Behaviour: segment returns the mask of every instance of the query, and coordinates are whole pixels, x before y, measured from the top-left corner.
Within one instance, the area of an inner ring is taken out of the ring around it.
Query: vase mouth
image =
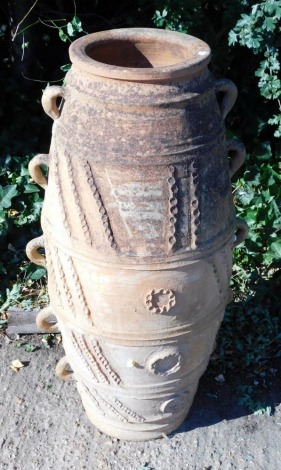
[[[70,47],[69,54],[74,67],[94,75],[114,79],[132,81],[153,81],[173,79],[195,74],[207,66],[210,60],[210,48],[205,42],[192,36],[172,31],[144,28],[127,28],[106,31],[90,34],[74,41]]]

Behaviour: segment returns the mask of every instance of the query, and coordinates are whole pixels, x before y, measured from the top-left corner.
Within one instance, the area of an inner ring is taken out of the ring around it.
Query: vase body
[[[245,237],[246,229],[242,222],[236,220],[231,192],[230,177],[243,161],[246,150],[236,141],[225,141],[224,118],[236,99],[236,89],[230,81],[215,81],[208,69],[209,49],[206,44],[190,36],[158,30],[128,29],[93,34],[75,41],[69,50],[73,65],[66,77],[66,86],[47,88],[43,98],[43,108],[55,119],[49,155],[39,155],[31,162],[30,169],[33,178],[46,189],[42,215],[43,237],[31,243],[27,251],[34,262],[45,263],[37,251],[38,246],[45,246],[51,308],[43,316],[54,311],[62,334],[66,357],[57,369],[62,377],[75,379],[88,416],[100,430],[121,439],[146,440],[173,431],[185,418],[191,405],[200,377],[206,368],[229,295],[229,284],[232,263],[231,256],[236,231],[237,243]],[[41,163],[49,166],[48,184],[40,169]],[[58,110],[56,102],[58,96],[63,97],[63,106]],[[67,373],[67,364],[71,366],[72,374]]]

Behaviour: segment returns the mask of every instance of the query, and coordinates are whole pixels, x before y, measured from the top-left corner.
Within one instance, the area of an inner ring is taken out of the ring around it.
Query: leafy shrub
[[[274,134],[277,137],[281,137],[281,104],[279,100],[281,96],[281,81],[278,76],[278,72],[280,72],[280,65],[278,49],[280,45],[280,37],[281,1],[265,0],[263,2],[253,5],[249,14],[244,13],[229,34],[229,44],[233,45],[237,43],[252,50],[254,54],[263,55],[263,57],[258,68],[255,73],[259,80],[258,84],[262,96],[269,100],[274,100],[276,104],[276,110],[278,113],[268,120],[269,124],[278,126]]]
[[[21,288],[25,285],[21,282],[25,279],[25,283],[28,283],[30,290],[33,286],[33,282],[42,278],[46,273],[45,269],[29,263],[26,261],[25,250],[25,246],[30,239],[36,237],[40,232],[39,223],[42,205],[42,196],[39,187],[31,181],[27,168],[30,156],[20,157],[8,155],[5,159],[0,159],[1,166],[0,181],[0,242],[2,250],[0,262],[0,273],[2,280],[0,294],[0,306],[4,301],[4,308],[7,307],[5,300],[9,299],[8,306],[17,302],[21,297]],[[13,283],[17,280],[16,284]]]

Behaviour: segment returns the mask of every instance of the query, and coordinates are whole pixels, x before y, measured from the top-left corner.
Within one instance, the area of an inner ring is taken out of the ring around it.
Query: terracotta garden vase
[[[215,80],[207,68],[210,57],[209,45],[194,37],[169,31],[132,28],[90,34],[74,42],[70,48],[71,67],[64,87],[53,86],[46,89],[42,101],[44,109],[54,120],[52,140],[49,155],[37,155],[30,163],[30,175],[46,190],[42,216],[43,236],[31,242],[26,249],[33,262],[47,265],[50,307],[39,313],[38,324],[46,331],[61,331],[66,355],[57,366],[57,375],[66,380],[75,380],[88,416],[99,430],[121,439],[147,440],[175,430],[185,419],[193,400],[200,377],[206,369],[229,296],[233,246],[246,238],[246,225],[235,217],[230,178],[245,160],[245,149],[239,141],[225,139],[224,118],[235,102],[237,90],[230,80]],[[47,319],[52,312],[57,316],[57,324],[52,326]],[[49,166],[48,183],[41,169],[41,164]],[[37,252],[44,245],[46,257]]]

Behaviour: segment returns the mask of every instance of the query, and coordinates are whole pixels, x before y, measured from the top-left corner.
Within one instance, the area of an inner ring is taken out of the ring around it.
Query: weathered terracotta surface
[[[225,141],[224,118],[235,102],[237,90],[229,80],[215,81],[208,71],[210,52],[207,44],[190,36],[160,30],[126,29],[93,34],[75,41],[69,50],[73,66],[67,75],[65,87],[50,87],[45,91],[42,101],[45,111],[55,120],[49,155],[37,155],[30,164],[31,176],[46,190],[42,218],[43,237],[31,242],[26,250],[33,261],[44,265],[45,259],[37,250],[41,245],[45,248],[51,306],[39,314],[38,324],[48,332],[48,316],[54,312],[58,319],[57,329],[61,329],[66,356],[57,366],[57,374],[65,380],[75,380],[89,418],[102,431],[122,439],[144,440],[158,437],[173,430],[185,419],[197,388],[198,381],[205,369],[230,295],[229,286],[232,263],[231,256],[233,245],[242,242],[247,232],[246,225],[235,217],[229,180],[245,159],[245,147],[235,140]],[[40,168],[43,163],[49,167],[48,183]],[[63,107],[57,108],[57,97],[63,97]]]

